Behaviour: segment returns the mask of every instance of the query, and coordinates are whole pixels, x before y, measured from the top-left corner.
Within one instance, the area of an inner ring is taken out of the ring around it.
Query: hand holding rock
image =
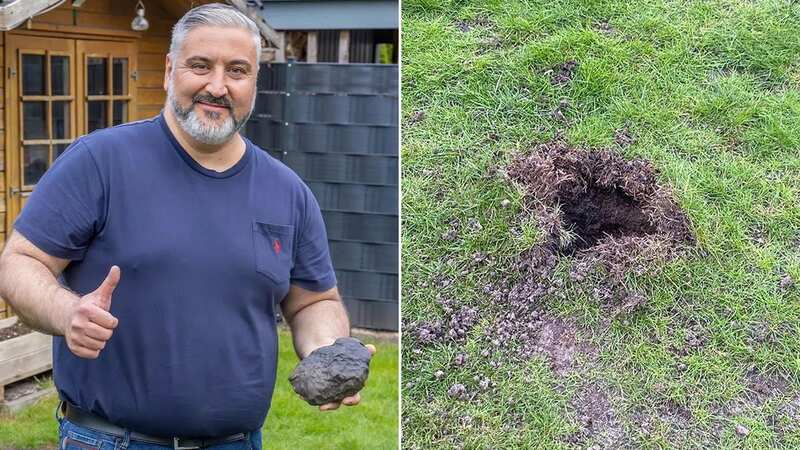
[[[369,372],[369,363],[372,355],[375,351],[375,347],[371,345],[366,346],[356,339],[349,337],[344,337],[336,340],[334,344],[316,349],[299,363],[289,379],[293,386],[295,391],[311,405],[320,406],[320,410],[330,410],[338,408],[339,404],[354,405],[360,401],[359,391],[363,388]]]

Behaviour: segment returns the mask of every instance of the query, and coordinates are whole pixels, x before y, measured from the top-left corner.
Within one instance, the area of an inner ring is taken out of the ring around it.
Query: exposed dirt
[[[478,17],[478,18],[471,20],[466,21],[460,20],[455,21],[454,26],[460,31],[465,33],[476,27],[487,27],[493,25],[492,21],[487,18],[483,17]]]
[[[783,290],[787,290],[795,285],[795,282],[793,278],[788,274],[784,274],[781,278],[780,282],[779,283],[779,287]]]
[[[551,85],[563,87],[570,83],[573,78],[578,67],[578,63],[572,59],[563,64],[547,72],[551,74]]]
[[[587,449],[597,450],[604,449],[616,449],[624,447],[625,433],[622,424],[618,418],[607,388],[598,382],[590,382],[580,387],[571,401],[579,424],[579,430],[568,438],[569,443],[584,446],[589,443],[594,444]]]
[[[497,275],[492,282],[482,286],[484,298],[477,306],[467,306],[446,296],[451,279],[432,280],[440,292],[437,302],[443,311],[436,319],[403,324],[404,332],[417,345],[411,353],[422,354],[421,347],[440,343],[456,345],[457,352],[449,367],[439,369],[432,377],[443,382],[449,369],[469,370],[473,357],[497,369],[497,360],[543,358],[557,378],[566,380],[590,374],[600,353],[587,337],[603,332],[605,326],[590,331],[576,319],[554,314],[550,309],[551,301],[564,301],[577,290],[589,293],[607,313],[603,321],[634,312],[647,303],[646,295],[626,289],[622,281],[629,274],[654,273],[667,262],[686,253],[696,245],[689,220],[674,200],[670,189],[658,183],[658,173],[649,162],[639,159],[627,160],[611,150],[587,150],[571,147],[559,139],[537,146],[529,153],[516,157],[507,168],[491,166],[485,178],[501,178],[517,184],[523,190],[521,221],[533,218],[544,233],[540,242],[517,257],[512,268],[516,273],[510,276]],[[641,413],[615,411],[613,400],[620,396],[600,380],[580,384],[569,404],[579,424],[579,430],[567,438],[567,444],[596,449],[630,448],[632,435],[623,425],[629,421],[643,432],[651,432],[666,422],[675,430],[690,429],[692,418],[690,409],[671,401]],[[473,383],[468,380],[445,386],[449,399],[469,403],[492,387],[492,381],[477,373]],[[684,341],[672,351],[682,356],[706,344],[707,336],[702,326],[689,324]],[[452,220],[440,238],[451,241],[482,229],[479,220]],[[466,354],[463,344],[480,319],[489,319],[481,329],[479,352]],[[568,83],[577,67],[575,61],[565,64],[553,78],[554,84]],[[627,126],[615,133],[615,142],[622,149],[635,141]],[[462,273],[493,260],[491,256],[478,252]],[[563,114],[570,106],[564,101],[557,108]],[[555,269],[567,265],[567,275]],[[498,206],[508,207],[510,202]]]
[[[524,205],[536,217],[547,236],[540,249],[530,252],[528,263],[522,262],[521,266],[533,267],[541,264],[544,252],[578,256],[584,261],[576,265],[578,278],[596,263],[603,264],[613,278],[618,279],[628,272],[644,273],[658,261],[667,261],[695,243],[687,217],[673,199],[669,189],[657,183],[657,172],[651,164],[641,159],[626,160],[610,150],[584,150],[570,147],[560,140],[538,145],[530,154],[517,157],[507,170],[509,178],[520,185],[525,194]]]
[[[464,305],[457,305],[454,299],[439,297],[437,301],[444,313],[444,320],[417,321],[403,326],[404,333],[415,338],[417,342],[423,345],[446,341],[461,343],[465,341],[467,334],[478,321],[479,317],[478,308]]]
[[[595,25],[595,29],[599,32],[605,35],[609,35],[613,34],[616,30],[614,28],[609,22],[605,21],[600,21],[602,22],[597,22]]]
[[[616,144],[622,148],[626,148],[633,144],[635,140],[629,129],[629,125],[627,123],[623,128],[615,131],[614,140]]]
[[[576,361],[593,361],[598,351],[584,337],[575,320],[555,317],[548,312],[547,299],[564,300],[570,293],[567,283],[573,283],[592,295],[607,312],[606,317],[610,318],[634,312],[648,301],[642,293],[626,289],[622,282],[626,274],[656,271],[664,262],[680,255],[695,243],[688,219],[672,198],[670,191],[657,183],[657,173],[651,164],[642,160],[627,160],[608,150],[583,150],[569,147],[559,140],[537,146],[531,153],[517,157],[507,169],[507,177],[524,189],[523,203],[526,213],[534,217],[545,234],[543,241],[521,255],[515,264],[519,275],[516,281],[505,280],[483,287],[490,305],[499,305],[496,319],[486,330],[486,341],[493,350],[507,350],[505,354],[524,359],[544,355],[556,376],[565,376],[574,370]],[[705,343],[702,327],[689,328],[685,344],[675,349],[675,353],[684,354]],[[556,265],[566,257],[569,264],[569,281],[554,275]]]
[[[426,115],[424,111],[414,111],[408,119],[408,123],[409,125],[414,124],[420,122],[425,119]]]
[[[4,400],[7,402],[12,401],[27,395],[46,389],[45,385],[42,381],[52,377],[52,370],[11,383],[5,386]]]
[[[580,358],[593,359],[597,354],[597,349],[583,338],[574,320],[562,319],[546,313],[542,307],[529,299],[544,296],[547,292],[545,285],[539,285],[526,297],[519,295],[506,295],[504,309],[488,330],[487,339],[492,347],[498,350],[507,350],[516,357],[526,359],[536,356],[541,356],[547,360],[552,371],[559,376],[564,376],[575,370]],[[495,297],[503,297],[503,289],[495,292]]]
[[[780,396],[786,393],[790,383],[788,379],[785,375],[777,373],[773,374],[764,374],[756,370],[752,370],[745,374],[746,385],[747,389],[742,399],[749,405],[754,406],[760,406],[777,396]]]
[[[621,189],[595,186],[577,195],[572,195],[559,198],[565,223],[575,234],[577,238],[560,250],[564,253],[569,254],[595,246],[599,240],[606,236],[618,237],[628,235],[645,235],[655,233],[655,228],[646,215],[640,204]]]
[[[551,115],[554,119],[563,124],[568,124],[569,120],[566,115],[570,107],[568,99],[561,99],[558,105],[551,113]]]
[[[34,331],[23,323],[18,321],[14,326],[8,327],[0,329],[0,341],[4,341],[10,339],[30,333]]]

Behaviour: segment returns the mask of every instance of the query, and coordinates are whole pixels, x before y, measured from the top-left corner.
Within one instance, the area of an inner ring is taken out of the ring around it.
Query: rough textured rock
[[[359,340],[349,337],[344,337],[336,340],[333,345],[318,348],[301,361],[297,366],[289,378],[295,391],[310,404],[316,406],[339,401],[356,393],[361,390],[368,376],[371,353]]]

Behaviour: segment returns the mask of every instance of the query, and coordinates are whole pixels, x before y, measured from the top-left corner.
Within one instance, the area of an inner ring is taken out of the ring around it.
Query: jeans
[[[140,441],[131,440],[129,436],[121,437],[104,433],[74,424],[64,417],[60,417],[57,411],[56,416],[59,422],[59,450],[158,450],[173,449],[171,445],[167,446]],[[216,445],[205,448],[209,450],[262,450],[261,439],[262,435],[261,430],[254,432],[246,433],[246,439]]]

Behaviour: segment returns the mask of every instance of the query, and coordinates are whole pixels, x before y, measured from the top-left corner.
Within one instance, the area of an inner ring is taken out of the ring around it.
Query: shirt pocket
[[[294,227],[287,225],[279,225],[253,220],[254,247],[256,264],[256,271],[266,276],[277,284],[288,283],[293,263],[293,249]]]

